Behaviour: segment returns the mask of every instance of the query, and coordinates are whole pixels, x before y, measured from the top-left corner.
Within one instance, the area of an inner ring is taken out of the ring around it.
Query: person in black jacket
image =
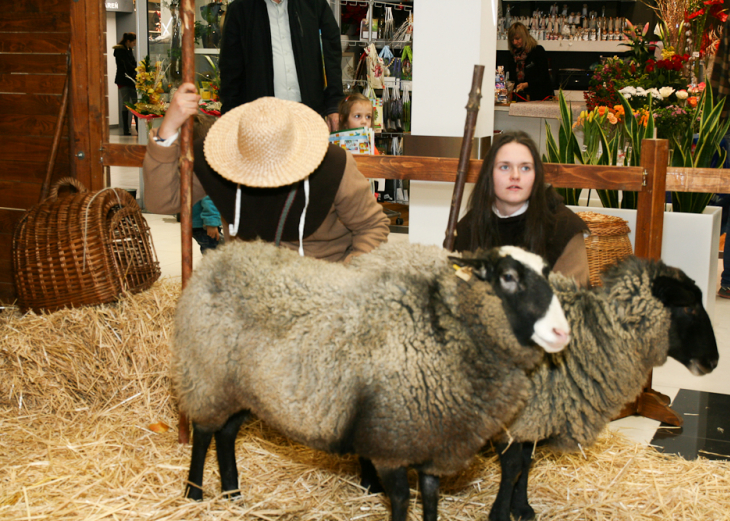
[[[510,80],[515,82],[513,101],[527,101],[529,95],[529,101],[541,101],[554,95],[548,64],[548,60],[546,52],[528,32],[526,27],[521,23],[517,22],[512,25],[508,32],[508,45],[511,56],[507,68]]]
[[[223,114],[243,104],[265,96],[272,96],[305,104],[327,119],[331,132],[338,129],[338,105],[343,95],[342,83],[340,31],[327,0],[235,0],[228,7],[222,32],[219,67],[221,80],[220,95]]]
[[[115,82],[119,88],[119,92],[120,118],[122,125],[124,135],[131,135],[129,124],[129,120],[130,112],[126,109],[125,104],[133,104],[137,101],[135,78],[136,80],[136,60],[133,49],[136,45],[136,34],[132,32],[124,33],[120,42],[113,47],[116,64],[116,69]],[[135,124],[137,124],[137,119],[135,116]]]

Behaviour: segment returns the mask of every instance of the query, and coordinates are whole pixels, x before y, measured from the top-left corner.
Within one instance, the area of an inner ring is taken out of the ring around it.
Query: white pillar
[[[416,0],[414,8],[415,14],[413,82],[413,102],[411,132],[415,136],[463,137],[466,118],[466,108],[475,64],[484,65],[485,69],[480,110],[474,136],[478,138],[492,136],[494,113],[494,73],[496,66],[497,0]],[[409,238],[411,242],[442,245],[445,234],[453,189],[453,183],[411,181],[409,220]],[[462,212],[472,187],[468,185],[463,198]]]

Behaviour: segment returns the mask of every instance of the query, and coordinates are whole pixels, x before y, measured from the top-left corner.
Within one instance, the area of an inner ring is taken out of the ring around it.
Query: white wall
[[[108,101],[109,115],[109,125],[119,125],[119,105],[118,88],[114,82],[116,71],[116,65],[112,47],[118,42],[116,26],[116,12],[107,12],[106,24],[107,36],[106,50],[107,54]]]
[[[474,137],[492,136],[494,121],[494,73],[496,66],[496,38],[497,0],[416,0],[415,5],[412,129],[412,134],[418,136],[463,137],[466,118],[466,108],[475,65],[485,65],[482,89],[483,94]],[[411,242],[441,245],[444,239],[453,191],[453,183],[411,181],[409,220],[409,238]],[[472,187],[467,185],[462,202],[462,214]]]

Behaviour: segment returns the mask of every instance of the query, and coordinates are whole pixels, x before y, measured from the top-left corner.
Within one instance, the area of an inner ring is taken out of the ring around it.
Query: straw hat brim
[[[307,177],[320,165],[327,151],[328,146],[329,129],[322,117],[309,107],[300,103],[267,97],[240,106],[223,115],[211,128],[206,137],[204,144],[205,157],[210,166],[223,177],[236,183],[252,187],[270,188],[290,185]],[[255,144],[249,151],[242,151],[239,145],[239,135],[241,131],[254,137],[250,141]],[[282,124],[286,126],[283,132],[271,131],[280,128]]]

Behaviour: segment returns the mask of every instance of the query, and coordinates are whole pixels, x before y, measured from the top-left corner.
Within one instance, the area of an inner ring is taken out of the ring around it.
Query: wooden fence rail
[[[366,177],[376,178],[451,182],[455,182],[458,163],[456,158],[435,158],[408,156],[357,156],[357,163],[360,170]],[[641,183],[640,175],[644,173],[642,167],[616,167],[550,164],[545,164],[547,181],[558,187],[573,188],[613,189],[638,191]],[[667,167],[666,191],[717,193],[730,193],[730,169],[697,169]],[[145,152],[145,145],[125,145],[107,143],[103,149],[103,163],[107,166],[141,167]],[[471,160],[466,182],[475,182],[482,165],[482,160]]]

